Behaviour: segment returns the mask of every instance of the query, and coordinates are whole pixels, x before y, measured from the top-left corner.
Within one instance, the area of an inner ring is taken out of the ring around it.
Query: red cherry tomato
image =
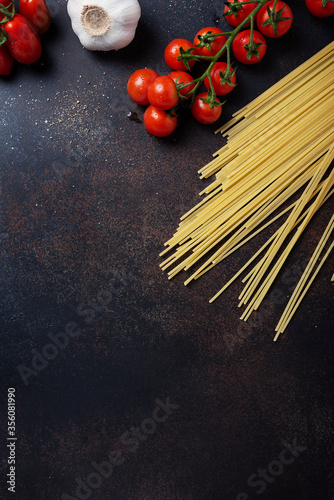
[[[246,4],[238,6],[238,3],[244,0],[233,0],[233,5],[231,9],[232,13],[228,15],[225,14],[229,11],[229,7],[225,4],[224,10],[224,14],[226,19],[232,26],[236,27],[240,25],[252,11],[256,8],[257,4],[255,3]],[[250,25],[250,21],[244,25],[246,27]]]
[[[191,84],[192,81],[193,83],[193,79],[189,73],[182,71],[173,71],[175,72],[171,72],[168,76],[176,83],[174,84],[190,84],[183,88],[178,90],[179,94],[183,95],[184,96],[192,90],[195,86],[195,84]]]
[[[151,104],[157,108],[163,110],[168,110],[174,107],[177,103],[179,99],[175,83],[169,76],[160,76],[155,79],[148,87],[148,99]]]
[[[307,8],[310,12],[313,15],[320,18],[328,17],[334,14],[334,2],[329,0],[323,8],[322,4],[322,0],[305,0],[305,3]]]
[[[265,39],[262,34],[255,30],[253,32],[253,49],[249,46],[251,30],[245,30],[238,33],[233,42],[232,45],[233,52],[238,61],[248,65],[260,62],[264,56],[266,52],[267,46]]]
[[[8,8],[11,3],[12,0],[0,0],[0,5],[5,6],[3,7]],[[0,21],[2,21],[5,17],[5,15],[0,12]],[[13,6],[8,10],[11,12],[13,12]]]
[[[9,75],[12,69],[14,61],[8,49],[4,43],[0,47],[0,75]]]
[[[145,110],[144,116],[144,124],[148,132],[153,135],[160,137],[164,137],[169,135],[175,130],[177,123],[177,116],[170,116],[163,110],[158,109],[151,105]]]
[[[184,51],[191,49],[191,54],[197,54],[196,48],[192,43],[187,40],[179,38],[174,40],[168,44],[164,52],[165,61],[170,68],[174,70],[179,70],[183,71],[188,69],[183,61],[176,60],[180,55],[180,48],[182,47]],[[187,60],[190,69],[194,65],[196,61],[192,60]]]
[[[132,100],[138,104],[143,105],[148,105],[149,101],[147,95],[148,88],[151,83],[159,76],[157,72],[151,69],[147,68],[143,68],[135,71],[130,77],[127,84],[127,90]]]
[[[212,41],[208,41],[208,46],[205,45],[201,47],[198,47],[199,44],[201,44],[200,36],[208,35],[208,33],[212,34],[216,34],[223,33],[219,28],[215,27],[208,27],[200,30],[196,35],[194,41],[194,45],[196,46],[197,54],[203,56],[215,56],[222,48],[226,41],[226,36],[222,35],[214,38]]]
[[[7,21],[3,26],[8,35],[8,38],[6,44],[15,60],[24,64],[31,64],[35,62],[40,58],[42,50],[40,39],[38,34],[34,28],[30,24],[21,14],[15,14],[11,20]]]
[[[35,28],[39,34],[43,34],[49,29],[51,22],[51,16],[48,8],[44,0],[20,0],[19,7],[19,13],[23,15]]]
[[[213,123],[218,120],[221,115],[222,111],[222,105],[216,105],[212,108],[209,103],[203,101],[201,98],[208,99],[208,93],[204,92],[197,95],[195,98],[191,111],[196,120],[203,124],[209,124]],[[220,103],[219,99],[217,98],[214,100],[219,103]]]
[[[236,76],[234,71],[231,66],[229,72],[227,72],[227,63],[223,62],[218,62],[214,64],[210,74],[212,82],[216,95],[221,96],[230,93],[233,89],[236,83]],[[210,89],[210,84],[209,79],[207,76],[204,80],[204,84],[206,89]],[[222,79],[225,80],[221,83]]]
[[[283,36],[290,28],[292,24],[293,19],[293,15],[291,10],[289,6],[282,1],[278,0],[275,7],[275,12],[274,7],[275,0],[271,0],[261,8],[257,15],[256,19],[258,28],[262,34],[270,38],[275,38]],[[272,14],[270,15],[268,13],[268,8]]]

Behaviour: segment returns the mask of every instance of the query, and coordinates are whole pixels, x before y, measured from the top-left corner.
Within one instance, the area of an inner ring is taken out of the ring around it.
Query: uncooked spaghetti
[[[169,279],[183,270],[194,269],[185,284],[197,279],[285,214],[290,214],[275,233],[226,285],[219,290],[210,301],[214,300],[252,263],[260,259],[244,279],[246,285],[240,296],[239,306],[247,305],[240,319],[247,320],[252,312],[259,307],[297,241],[318,209],[333,194],[334,170],[329,167],[334,157],[334,42],[332,42],[234,115],[232,119],[220,130],[227,138],[227,144],[214,154],[214,159],[199,171],[201,178],[207,178],[215,174],[213,182],[200,193],[206,197],[182,217],[177,231],[167,243],[162,255],[174,251],[160,266],[165,270],[171,268],[168,273]],[[302,193],[299,198],[277,214],[281,206],[301,189]],[[287,325],[290,315],[282,325]],[[295,310],[292,305],[288,311]]]

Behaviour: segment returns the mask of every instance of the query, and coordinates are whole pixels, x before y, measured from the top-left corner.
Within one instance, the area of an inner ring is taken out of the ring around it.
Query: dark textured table
[[[199,200],[198,192],[204,187],[196,172],[223,143],[214,126],[204,127],[185,115],[173,136],[161,140],[148,135],[143,125],[129,120],[128,112],[137,111],[141,119],[143,110],[131,102],[125,90],[128,77],[136,69],[146,66],[167,73],[162,49],[175,37],[192,38],[201,27],[213,25],[223,10],[220,0],[191,2],[141,0],[142,15],[134,43],[117,53],[93,53],[83,49],[71,29],[65,2],[49,1],[54,24],[43,40],[43,59],[31,67],[16,66],[12,76],[1,80],[1,313],[1,499],[37,500],[74,499],[127,500],[319,500],[334,500],[333,325],[333,256],[324,266],[285,334],[274,344],[274,329],[305,259],[310,256],[334,208],[330,199],[312,221],[273,287],[277,298],[247,326],[238,319],[237,295],[241,284],[237,282],[211,306],[207,300],[258,249],[260,237],[188,288],[183,286],[184,275],[169,281],[159,267],[162,245],[176,229],[179,217]],[[331,19],[316,19],[308,13],[302,0],[291,2],[295,17],[292,30],[281,40],[269,40],[267,54],[261,65],[238,68],[238,85],[225,104],[221,124],[240,108],[332,40]],[[7,491],[7,388],[16,390],[16,494]]]

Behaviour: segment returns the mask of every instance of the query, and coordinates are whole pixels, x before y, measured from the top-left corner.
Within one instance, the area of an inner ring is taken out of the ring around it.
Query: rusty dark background
[[[185,115],[171,138],[158,139],[148,135],[143,125],[129,120],[127,114],[132,111],[142,118],[143,109],[132,103],[126,92],[126,83],[133,70],[146,66],[167,74],[162,49],[175,37],[192,38],[202,26],[227,26],[223,20],[216,22],[223,9],[219,0],[194,2],[141,0],[142,15],[134,42],[118,53],[93,53],[83,49],[71,29],[65,2],[49,1],[54,23],[43,39],[43,58],[31,68],[17,65],[11,77],[0,80],[1,104],[1,286],[0,290],[1,318],[1,499],[42,500],[85,498],[104,500],[256,500],[334,500],[333,441],[334,430],[333,393],[333,257],[326,263],[285,334],[273,344],[274,329],[305,259],[310,256],[333,211],[333,201],[327,202],[311,222],[274,286],[282,301],[272,301],[268,312],[261,312],[247,329],[238,319],[237,295],[242,285],[238,281],[212,306],[207,300],[251,256],[271,230],[189,287],[182,285],[186,274],[169,281],[159,267],[162,245],[176,229],[179,217],[196,203],[203,185],[196,172],[222,144],[222,137],[214,134],[215,126],[204,127]],[[292,30],[282,39],[268,41],[268,52],[261,65],[238,67],[238,86],[227,100],[220,123],[332,40],[332,19],[315,19],[306,9],[303,1],[291,2],[295,18]],[[16,494],[6,491],[7,430],[6,403],[8,386],[16,388],[17,435]],[[269,483],[262,494],[246,483],[249,477],[278,459],[285,441],[303,448],[298,457]],[[18,367],[32,368],[32,358],[67,327],[81,330],[47,365],[23,381]],[[123,444],[120,436],[150,419],[158,398],[179,406],[138,445]],[[117,449],[124,460],[98,487],[76,493],[77,478],[94,481],[92,462],[100,463]]]

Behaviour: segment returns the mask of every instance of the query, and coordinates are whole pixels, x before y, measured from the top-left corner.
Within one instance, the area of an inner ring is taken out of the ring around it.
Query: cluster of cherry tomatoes
[[[9,75],[13,67],[14,60],[24,64],[31,64],[35,62],[40,58],[42,51],[40,36],[46,32],[49,28],[51,23],[51,18],[49,10],[44,0],[20,0],[19,9],[18,13],[15,12],[14,4],[12,0],[0,0],[0,75]]]
[[[177,123],[176,113],[181,103],[189,103],[192,114],[200,123],[211,124],[220,118],[223,103],[218,98],[231,92],[236,84],[236,77],[234,68],[225,62],[215,61],[209,73],[200,78],[194,79],[189,72],[197,60],[203,60],[210,63],[215,56],[220,57],[227,39],[223,31],[216,27],[207,27],[202,29],[196,34],[193,43],[183,38],[175,39],[166,46],[164,53],[164,57],[167,64],[173,71],[165,76],[160,76],[154,70],[146,68],[137,70],[130,76],[127,86],[128,92],[133,101],[141,105],[149,105],[144,114],[144,123],[146,128],[151,134],[161,137],[167,136],[175,130]],[[235,59],[245,64],[253,64],[259,62],[265,54],[267,46],[264,35],[272,38],[281,36],[288,31],[292,23],[292,11],[283,1],[271,0],[257,12],[256,20],[259,31],[247,29],[239,32],[233,39],[232,48]],[[225,15],[227,20],[232,26],[237,27],[244,21],[257,6],[257,3],[245,3],[241,0],[234,0],[225,4]],[[206,91],[195,95],[196,90],[203,81]],[[267,6],[274,12],[271,17]],[[186,53],[186,58],[180,59]]]
[[[250,22],[244,23],[257,6],[259,2],[251,2],[243,0],[229,0],[224,7],[224,17],[236,30],[226,33],[232,38],[230,45],[223,31],[216,27],[205,27],[197,33],[193,42],[180,38],[174,40],[165,48],[164,57],[167,64],[173,71],[165,76],[159,76],[156,71],[146,68],[135,71],[128,80],[127,89],[131,99],[139,105],[149,105],[144,114],[144,123],[147,131],[156,136],[163,137],[172,133],[177,125],[177,113],[182,104],[191,108],[192,115],[202,124],[211,124],[220,118],[223,103],[218,98],[231,92],[236,84],[235,71],[229,63],[218,61],[227,48],[229,62],[231,49],[237,61],[248,65],[260,62],[266,53],[267,45],[265,37],[276,38],[283,36],[290,29],[293,19],[292,11],[287,4],[280,0],[270,0],[259,9],[254,18],[254,24],[258,29],[236,29],[243,23],[242,28],[249,28]],[[305,0],[306,5],[312,14],[319,17],[326,17],[334,13],[334,0]],[[194,79],[189,72],[197,61],[202,59],[211,64],[209,69],[199,78]],[[196,91],[203,82],[206,90],[196,95]]]

